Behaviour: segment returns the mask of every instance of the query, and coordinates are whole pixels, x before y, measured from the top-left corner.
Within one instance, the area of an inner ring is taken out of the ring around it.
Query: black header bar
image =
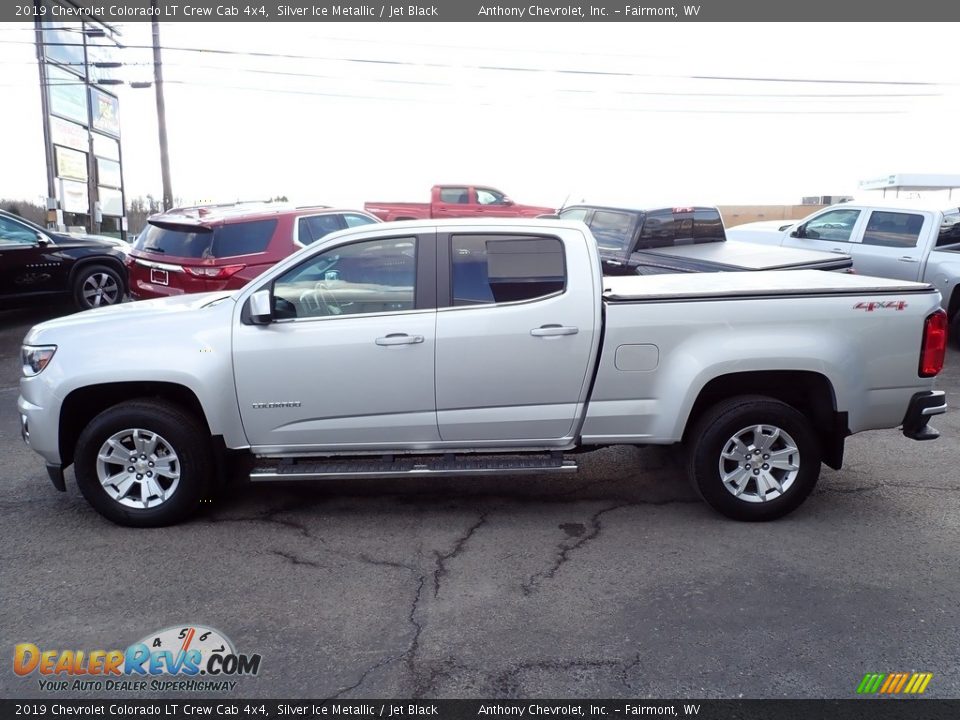
[[[242,720],[262,718],[299,718],[303,720],[330,720],[337,717],[355,720],[409,720],[431,718],[446,720],[557,720],[609,720],[659,718],[695,718],[699,720],[933,720],[954,720],[960,716],[960,700],[893,699],[815,700],[655,700],[634,699],[614,700],[350,700],[262,700],[248,699],[194,700],[172,697],[166,700],[63,700],[48,697],[24,701],[0,700],[0,718],[30,718],[34,720],[50,720],[54,718],[162,718],[169,720],[204,717],[231,718]]]
[[[155,9],[150,0],[128,0],[121,2],[93,0],[74,0],[78,7],[49,6],[40,8],[48,20],[96,20],[109,23],[159,20],[185,22],[219,21],[236,22],[339,22],[344,21],[395,22],[425,21],[484,22],[680,22],[838,21],[849,22],[876,21],[896,22],[927,21],[947,22],[960,20],[960,3],[937,0],[913,0],[908,3],[871,0],[798,0],[790,3],[761,0],[649,0],[633,3],[604,0],[585,2],[485,2],[478,0],[434,0],[430,2],[334,2],[329,0],[252,0],[245,2],[214,0],[175,1],[159,0]],[[14,0],[0,5],[0,21],[33,21],[36,12],[32,0]],[[816,45],[812,39],[811,45],[796,50],[803,53]],[[890,49],[876,48],[880,55]]]

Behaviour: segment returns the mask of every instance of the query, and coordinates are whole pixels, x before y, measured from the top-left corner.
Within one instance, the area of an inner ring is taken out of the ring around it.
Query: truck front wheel
[[[196,510],[207,491],[214,466],[207,431],[194,417],[176,405],[158,400],[133,400],[116,405],[100,413],[85,428],[78,439],[75,451],[75,474],[79,488],[86,499],[102,515],[118,524],[137,527],[154,527],[172,524],[183,520]]]
[[[742,396],[723,401],[709,409],[699,418],[687,437],[687,469],[691,482],[706,502],[717,511],[733,519],[744,521],[765,521],[782,517],[797,508],[813,490],[820,475],[821,453],[818,439],[806,417],[790,405],[766,396]]]

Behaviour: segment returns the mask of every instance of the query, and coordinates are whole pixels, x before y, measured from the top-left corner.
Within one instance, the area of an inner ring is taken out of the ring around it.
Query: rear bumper
[[[924,391],[913,394],[902,423],[902,429],[903,435],[911,439],[922,441],[935,439],[939,437],[939,432],[927,424],[932,416],[943,414],[948,410],[944,391]]]

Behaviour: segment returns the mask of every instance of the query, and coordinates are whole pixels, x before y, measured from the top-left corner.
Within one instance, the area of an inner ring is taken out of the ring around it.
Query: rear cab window
[[[861,241],[863,245],[868,245],[899,248],[909,248],[916,247],[924,221],[923,214],[882,211],[875,211],[871,213]]]
[[[715,208],[698,208],[688,207],[648,211],[645,215],[641,229],[637,246],[638,250],[726,241],[721,215]]]
[[[137,239],[134,249],[177,258],[205,259],[231,257],[261,253],[267,249],[277,227],[277,219],[238,222],[211,227],[203,226],[149,223]]]
[[[487,235],[452,235],[451,240],[451,305],[458,307],[535,300],[564,292],[566,278],[564,249],[561,241],[554,237]]]

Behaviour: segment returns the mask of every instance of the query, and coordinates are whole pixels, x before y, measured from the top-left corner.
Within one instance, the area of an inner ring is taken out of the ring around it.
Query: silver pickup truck
[[[616,444],[684,444],[688,475],[709,505],[734,519],[767,521],[798,507],[817,482],[822,462],[840,468],[846,435],[867,430],[901,426],[908,439],[935,439],[927,419],[946,410],[945,394],[932,388],[943,361],[947,333],[939,293],[927,284],[814,271],[602,277],[595,239],[580,221],[463,220],[392,223],[341,231],[281,262],[239,291],[130,303],[49,321],[33,327],[24,340],[19,409],[24,440],[44,458],[53,485],[64,490],[64,468],[72,464],[79,488],[94,508],[115,522],[139,527],[167,524],[186,518],[225,479],[233,455],[243,456],[255,481],[325,478],[574,472],[576,452]]]
[[[890,200],[866,203],[854,202],[831,206],[782,229],[758,230],[750,226],[728,228],[727,235],[733,239],[784,247],[820,250],[852,256],[855,271],[862,274],[898,279],[928,282],[941,292],[943,307],[947,310],[954,342],[960,346],[960,210],[956,201],[914,200]]]

